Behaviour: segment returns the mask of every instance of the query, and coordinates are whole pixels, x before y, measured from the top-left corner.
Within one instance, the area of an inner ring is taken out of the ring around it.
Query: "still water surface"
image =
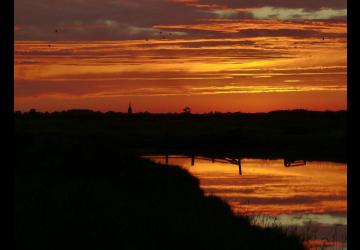
[[[346,249],[347,235],[347,165],[342,163],[324,162],[308,162],[304,165],[300,163],[285,167],[283,159],[274,160],[254,159],[240,159],[240,168],[236,160],[212,159],[175,155],[169,155],[166,164],[180,166],[188,171],[200,180],[200,185],[207,195],[211,194],[221,197],[229,203],[235,213],[256,216],[258,223],[263,224],[277,223],[290,229],[294,228],[303,234],[308,234],[310,238],[308,242],[312,249]],[[166,163],[166,156],[144,156],[158,163]]]

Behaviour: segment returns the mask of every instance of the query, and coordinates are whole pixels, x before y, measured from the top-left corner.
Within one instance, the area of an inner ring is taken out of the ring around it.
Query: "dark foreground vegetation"
[[[15,132],[15,197],[14,201],[15,213],[15,249],[49,249],[53,250],[76,249],[187,249],[246,249],[289,250],[304,249],[299,237],[285,234],[278,228],[262,228],[251,225],[248,218],[235,216],[228,205],[217,197],[206,197],[200,188],[198,180],[187,172],[177,167],[167,167],[139,158],[130,151],[117,148],[117,142],[94,140],[90,135],[80,133],[81,121],[68,124],[65,118],[53,121],[43,117],[28,121],[34,129],[25,133]],[[54,135],[55,125],[65,133]],[[95,123],[101,123],[101,120],[94,119]],[[85,122],[85,126],[90,126],[91,122]]]
[[[141,154],[149,152],[160,153],[172,151],[187,154],[254,156],[261,157],[286,157],[346,161],[346,112],[281,111],[263,114],[208,114],[204,115],[180,114],[137,114],[103,113],[81,110],[52,113],[39,113],[33,110],[25,113],[15,112],[15,239],[16,249],[158,249],[240,249],[295,250],[304,248],[299,237],[285,234],[278,228],[262,228],[252,225],[247,217],[235,216],[228,205],[217,197],[206,197],[200,188],[198,180],[185,171],[177,167],[167,167],[139,158]]]
[[[74,136],[91,138],[93,144],[104,142],[114,144],[119,149],[133,150],[140,154],[150,151],[159,153],[174,152],[186,154],[231,155],[238,157],[279,158],[285,157],[309,160],[328,160],[346,162],[346,111],[332,112],[322,112],[299,110],[249,114],[245,113],[225,113],[191,114],[185,112],[181,114],[154,114],[144,113],[128,114],[111,112],[103,113],[86,110],[71,110],[62,112],[46,113],[40,113],[33,110],[25,113],[15,112],[15,125],[16,131],[24,136],[31,135],[44,137],[48,140],[59,137],[65,139]]]

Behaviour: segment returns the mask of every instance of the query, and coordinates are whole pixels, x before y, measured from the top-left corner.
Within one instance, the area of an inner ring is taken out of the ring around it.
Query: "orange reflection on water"
[[[311,240],[306,242],[305,241],[305,245],[310,248],[307,249],[311,250],[325,249],[346,249],[347,244],[343,242],[336,241],[318,240]]]
[[[302,213],[321,214],[346,213],[347,209],[347,192],[346,185],[347,181],[346,174],[347,168],[346,164],[333,163],[329,162],[307,162],[306,166],[290,167],[286,168],[282,160],[241,159],[242,175],[239,175],[239,170],[237,165],[227,163],[217,162],[212,163],[211,160],[195,159],[194,167],[191,164],[191,158],[170,158],[168,163],[172,165],[179,165],[186,169],[192,174],[200,179],[200,184],[207,194],[211,194],[219,196],[229,202],[235,212],[240,213],[277,215],[282,214]],[[166,159],[158,159],[154,161],[164,163]]]

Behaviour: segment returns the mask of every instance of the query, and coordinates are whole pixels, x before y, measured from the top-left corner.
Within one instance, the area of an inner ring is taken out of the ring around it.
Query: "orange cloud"
[[[15,104],[16,108],[30,107],[35,99],[47,101],[62,98],[79,98],[76,102],[92,106],[90,99],[96,103],[108,103],[106,107],[116,108],[115,101],[133,98],[159,101],[150,101],[155,110],[162,106],[156,104],[168,97],[178,96],[177,101],[170,106],[176,109],[181,105],[183,96],[192,96],[195,101],[192,106],[199,106],[199,112],[217,109],[211,103],[218,103],[220,111],[230,110],[235,111],[240,108],[246,111],[305,107],[309,109],[346,109],[347,60],[346,55],[346,24],[339,22],[287,22],[271,20],[245,20],[242,26],[237,20],[219,22],[211,21],[203,24],[164,26],[153,26],[157,29],[173,28],[211,30],[218,32],[233,33],[238,29],[263,28],[270,29],[270,24],[279,28],[327,31],[340,36],[318,37],[269,36],[208,38],[180,38],[108,41],[65,41],[61,42],[37,41],[16,41],[14,73]],[[244,96],[243,100],[224,101],[224,96]],[[301,93],[302,99],[294,102],[293,97],[295,93]],[[248,96],[262,96],[262,101]],[[280,95],[285,99],[275,100],[275,96]],[[54,104],[49,104],[49,108],[55,108]],[[244,100],[252,103],[246,104]]]
[[[213,31],[220,32],[231,33],[235,33],[246,30],[282,30],[280,29],[289,30],[310,30],[327,33],[342,34],[346,34],[347,30],[347,24],[343,22],[339,22],[311,21],[283,21],[272,19],[242,19],[238,20],[230,19],[206,19],[207,22],[195,24],[177,25],[157,25],[153,26],[154,28],[165,29],[181,29]]]

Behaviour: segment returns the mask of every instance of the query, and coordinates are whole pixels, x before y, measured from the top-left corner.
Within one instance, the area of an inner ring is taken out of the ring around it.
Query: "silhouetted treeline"
[[[277,110],[269,112],[248,113],[238,112],[213,112],[194,114],[189,112],[173,113],[160,113],[140,112],[131,114],[132,117],[175,117],[181,115],[181,116],[202,117],[265,117],[269,115],[282,116],[292,115],[296,115],[304,117],[308,117],[312,115],[333,116],[342,116],[346,115],[347,111],[346,110],[336,111],[315,111],[300,109],[295,109],[293,110]],[[26,115],[42,117],[71,117],[75,116],[88,117],[127,117],[130,115],[125,112],[119,112],[109,111],[107,112],[95,111],[87,109],[73,109],[60,111],[48,112],[40,112],[35,109],[31,109],[28,111],[23,112],[21,111],[15,111],[14,113],[15,117]]]
[[[15,128],[18,134],[37,134],[45,137],[58,136],[68,137],[77,136],[90,137],[94,140],[106,140],[117,141],[118,147],[129,148],[136,150],[142,149],[190,151],[194,151],[198,154],[204,153],[231,154],[240,154],[251,157],[287,157],[304,158],[310,160],[323,160],[346,161],[346,111],[326,112],[301,110],[281,111],[275,111],[267,113],[219,113],[197,114],[184,113],[176,114],[162,114],[136,113],[132,114],[111,112],[102,113],[89,110],[73,110],[50,113],[41,113],[34,110],[25,113],[15,112]]]
[[[60,134],[46,134],[39,129],[37,133],[15,133],[14,212],[14,223],[15,249],[50,249],[54,250],[73,249],[111,249],[134,250],[150,249],[163,250],[204,249],[281,250],[304,250],[300,237],[284,234],[279,228],[262,228],[251,225],[247,217],[235,216],[227,203],[214,196],[205,197],[199,186],[199,180],[180,168],[160,165],[140,158],[131,151],[118,148],[120,141],[100,141],[88,136],[60,136]]]

